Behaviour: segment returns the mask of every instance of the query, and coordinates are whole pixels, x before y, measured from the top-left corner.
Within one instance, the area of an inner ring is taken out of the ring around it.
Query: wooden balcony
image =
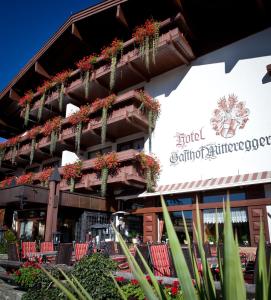
[[[139,93],[133,90],[117,96],[107,120],[107,140],[112,142],[116,139],[136,133],[141,132],[148,133],[148,121],[146,116],[139,108],[141,104]],[[88,147],[99,144],[101,141],[101,111],[99,112],[90,113],[90,117],[91,121],[85,126],[83,128],[81,139],[81,149],[83,150]],[[59,135],[54,156],[61,156],[61,152],[64,150],[75,151],[75,128],[68,123],[68,119],[67,118],[62,121],[62,130]],[[50,137],[37,138],[37,142],[35,148],[34,160],[39,162],[50,157]],[[25,134],[21,139],[20,148],[17,153],[16,162],[21,165],[28,165],[31,148],[31,142]],[[8,167],[10,164],[12,153],[10,149],[6,154],[3,161],[8,163]]]
[[[116,187],[135,186],[135,187],[144,188],[145,184],[145,180],[138,170],[135,163],[136,156],[139,152],[135,150],[131,149],[117,153],[118,161],[120,162],[121,166],[118,172],[115,176],[109,176],[108,180],[108,184],[112,187],[112,186]],[[81,190],[85,189],[94,191],[100,189],[101,182],[96,173],[93,169],[95,163],[95,159],[91,159],[83,162],[82,169],[83,175],[80,180],[76,183],[75,188],[77,190]],[[61,190],[69,190],[69,187],[65,179],[63,179],[60,184]],[[59,170],[62,175],[63,169],[61,167]]]
[[[175,28],[160,36],[154,65],[151,61],[149,71],[145,66],[144,62],[140,56],[138,48],[126,53],[118,63],[116,73],[116,82],[114,92],[117,93],[134,85],[144,81],[149,81],[152,77],[156,76],[183,64],[188,64],[195,58],[191,48],[179,29]],[[92,74],[90,82],[90,88],[89,92],[90,96],[88,101],[101,97],[107,96],[109,92],[110,64],[106,64],[95,70]],[[87,101],[84,97],[84,85],[79,75],[79,69],[73,72],[71,84],[65,89],[64,106],[68,103],[73,103],[78,106],[83,104]],[[53,92],[46,100],[42,120],[44,121],[53,116],[59,114],[58,103],[58,92]],[[31,109],[30,116],[37,119],[39,104],[38,100]],[[132,46],[133,42],[133,38],[124,44]]]

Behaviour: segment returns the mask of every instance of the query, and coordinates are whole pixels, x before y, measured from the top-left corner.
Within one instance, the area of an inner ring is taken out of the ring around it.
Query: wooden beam
[[[52,78],[51,77],[41,64],[37,61],[36,63],[35,61],[35,72],[44,77],[48,79]]]
[[[127,63],[129,69],[144,80],[144,81],[148,82],[150,81],[150,77],[148,76],[146,72],[139,70],[137,66],[134,64],[136,63],[130,62]]]
[[[110,91],[110,90],[108,86],[106,85],[108,84],[106,84],[99,79],[95,79],[95,82],[100,86],[105,89],[108,93],[109,95]]]
[[[184,64],[189,65],[189,62],[184,56],[181,52],[178,46],[174,41],[170,41],[169,43],[170,47],[172,50],[180,59]]]
[[[76,25],[74,24],[76,23],[72,23],[71,30],[72,35],[73,35],[78,39],[81,41],[83,41],[83,39]]]
[[[15,90],[11,88],[9,91],[9,98],[14,101],[19,101],[20,97],[21,98]]]
[[[271,64],[270,64],[266,66],[267,71],[270,76],[271,74]]]
[[[187,23],[185,18],[183,14],[180,12],[176,15],[175,20],[175,21],[178,25],[181,31],[185,33],[188,36],[193,39],[195,39],[195,37]]]
[[[120,3],[118,6],[117,4],[117,9],[116,16],[117,20],[127,28],[129,27],[127,21],[125,17],[122,9]]]

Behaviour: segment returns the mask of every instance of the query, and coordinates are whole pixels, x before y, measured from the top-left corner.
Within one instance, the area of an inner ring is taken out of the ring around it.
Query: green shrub
[[[120,297],[113,281],[110,274],[117,269],[117,264],[110,259],[99,253],[92,254],[94,255],[83,257],[75,266],[71,273],[73,275],[74,275],[81,284],[91,296],[94,300],[116,299],[120,299]]]

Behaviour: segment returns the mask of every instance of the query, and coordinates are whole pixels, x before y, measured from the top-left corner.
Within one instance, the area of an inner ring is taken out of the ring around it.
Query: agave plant
[[[190,253],[195,279],[194,283],[191,276],[176,233],[173,225],[163,197],[161,198],[163,213],[167,231],[175,269],[180,282],[184,300],[213,300],[217,299],[232,300],[246,300],[246,291],[241,266],[237,241],[234,237],[231,221],[230,204],[228,200],[224,214],[223,250],[224,256],[223,263],[218,254],[220,270],[221,295],[216,291],[214,281],[211,273],[209,270],[203,247],[200,224],[199,213],[199,209],[197,204],[197,219],[194,225],[196,236],[196,240],[199,246],[199,251],[203,268],[201,276],[198,271],[195,255],[192,250],[191,243],[184,217],[183,217],[186,236]],[[119,232],[114,228],[116,235],[127,258],[132,274],[137,280],[145,294],[146,299],[151,300],[164,300],[169,299],[165,293],[160,287],[157,279],[146,262],[138,249],[137,250],[140,258],[150,278],[150,282],[147,280],[145,275],[140,268],[134,257],[130,252],[125,242]],[[271,291],[270,284],[271,270],[267,273],[267,264],[271,263],[266,261],[264,234],[262,225],[261,223],[258,253],[258,268],[256,274],[256,287],[255,300],[267,300],[271,298]],[[64,273],[63,275],[67,281],[71,289],[75,290],[74,286],[84,294],[80,296],[76,291],[79,298],[73,298],[61,283],[47,273],[56,285],[67,295],[68,299],[89,299],[90,296],[82,292],[82,289],[75,277],[73,283]],[[114,282],[119,292],[121,299],[128,300],[115,279]],[[216,226],[216,240],[218,245],[218,226]]]

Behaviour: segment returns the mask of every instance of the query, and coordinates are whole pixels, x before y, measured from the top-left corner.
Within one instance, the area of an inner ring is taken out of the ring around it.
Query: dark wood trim
[[[34,67],[35,71],[35,72],[44,77],[48,79],[52,78],[51,77],[41,64],[37,61],[36,62]]]
[[[267,205],[271,205],[271,198],[264,198],[260,199],[243,200],[237,201],[231,201],[231,207],[239,207],[256,206]],[[162,211],[162,207],[147,207],[145,208],[139,208],[133,211],[132,214],[158,213]],[[169,212],[180,211],[191,210],[195,210],[196,208],[196,204],[192,204],[188,205],[183,205],[169,206],[168,209]],[[214,203],[200,203],[199,205],[199,209],[221,208],[223,208],[223,203],[221,202],[218,202]]]
[[[116,17],[118,21],[122,24],[127,28],[129,27],[126,19],[120,4],[118,5],[117,6]]]

